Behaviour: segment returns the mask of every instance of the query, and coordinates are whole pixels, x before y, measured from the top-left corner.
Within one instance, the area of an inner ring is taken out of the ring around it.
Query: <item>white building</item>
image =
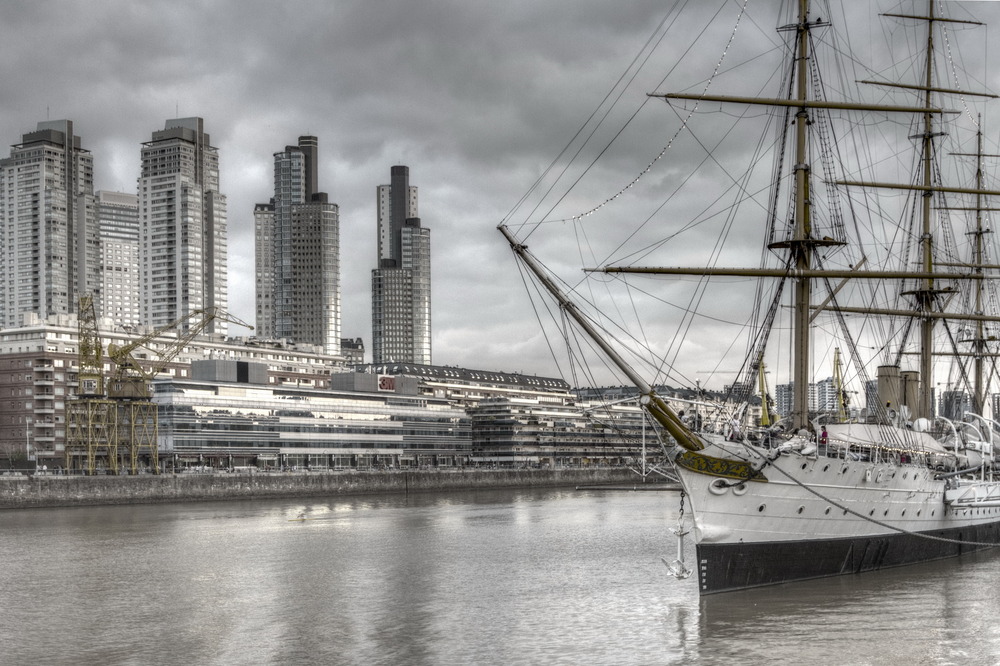
[[[165,130],[152,132],[152,140],[144,143],[141,151],[142,169],[139,181],[139,212],[140,216],[142,323],[157,327],[166,325],[197,310],[208,308],[226,309],[228,302],[227,279],[226,200],[219,190],[219,165],[217,149],[210,145],[210,137],[204,131],[202,118],[193,117],[165,121]],[[212,332],[225,333],[228,328],[223,320],[213,322]]]
[[[791,413],[794,387],[793,383],[780,384],[775,387],[775,408],[780,415],[785,416]],[[816,383],[810,383],[808,389],[808,408],[811,412],[826,408],[820,406],[819,390]],[[832,386],[832,378],[828,381]]]
[[[95,222],[93,181],[93,157],[81,147],[80,138],[74,135],[72,120],[39,122],[36,131],[23,135],[21,143],[12,146],[10,157],[0,161],[0,328],[20,326],[28,314],[44,317],[75,312],[78,295],[87,292],[98,293],[100,288],[100,262],[98,238]]]
[[[97,222],[100,233],[102,279],[98,309],[99,316],[110,318],[118,327],[134,327],[140,323],[139,211],[137,194],[106,191],[97,191]]]

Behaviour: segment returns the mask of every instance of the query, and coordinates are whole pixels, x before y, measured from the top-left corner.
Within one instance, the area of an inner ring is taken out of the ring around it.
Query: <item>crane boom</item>
[[[166,325],[162,326],[123,345],[108,344],[107,353],[116,366],[109,388],[109,394],[116,398],[125,399],[148,399],[150,395],[149,384],[184,348],[188,343],[199,335],[216,319],[254,329],[249,324],[215,307],[194,310]],[[201,320],[196,322],[169,344],[166,349],[158,351],[149,347],[150,343],[171,330],[177,329],[197,316],[201,316]],[[141,363],[133,356],[133,352],[140,347],[146,347],[158,354],[158,358]]]

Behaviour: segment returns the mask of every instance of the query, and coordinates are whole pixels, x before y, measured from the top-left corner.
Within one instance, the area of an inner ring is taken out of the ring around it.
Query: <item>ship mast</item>
[[[922,93],[924,105],[922,134],[917,136],[921,141],[921,156],[922,166],[921,185],[909,187],[923,191],[921,213],[921,267],[923,274],[920,287],[904,294],[914,297],[917,316],[921,317],[920,328],[919,368],[920,380],[917,406],[911,406],[915,417],[930,418],[933,414],[933,335],[935,324],[940,314],[936,307],[942,294],[950,293],[951,289],[937,287],[932,276],[935,270],[931,199],[936,192],[963,192],[975,194],[978,202],[981,196],[998,193],[983,190],[981,181],[977,180],[976,189],[966,190],[935,185],[933,181],[933,151],[934,139],[941,134],[934,131],[934,117],[936,110],[932,103],[932,93],[996,97],[991,94],[935,87],[933,77],[935,23],[956,23],[981,26],[979,22],[941,17],[936,14],[934,0],[928,0],[926,15],[886,14],[891,17],[927,22],[926,57],[924,81],[922,86],[896,83],[862,82],[916,90]],[[877,187],[900,188],[891,184],[846,182],[842,181],[838,184]],[[983,318],[982,310],[978,305],[972,317]],[[973,275],[981,281],[983,274],[980,267]],[[983,319],[977,319],[981,327]]]
[[[920,361],[921,389],[917,405],[910,405],[916,416],[931,416],[933,350],[932,341],[936,319],[945,318],[998,322],[997,316],[985,316],[979,308],[972,314],[946,313],[939,307],[941,294],[953,291],[937,286],[944,279],[985,280],[983,270],[945,273],[934,265],[934,247],[931,236],[931,198],[936,193],[949,192],[981,196],[1000,193],[983,190],[981,180],[972,188],[945,187],[933,182],[934,117],[948,111],[932,106],[932,92],[997,97],[989,94],[933,87],[934,23],[945,22],[980,25],[976,22],[936,17],[933,0],[929,0],[927,16],[887,15],[928,22],[927,53],[924,81],[919,85],[891,82],[862,81],[921,92],[921,103],[910,107],[833,101],[811,97],[811,70],[810,31],[830,24],[821,20],[809,21],[809,0],[798,0],[796,23],[779,28],[783,31],[795,31],[793,99],[777,99],[682,93],[650,93],[666,100],[687,100],[794,108],[794,196],[789,236],[770,244],[772,250],[782,249],[787,252],[785,265],[779,268],[661,267],[609,266],[584,270],[611,273],[646,273],[700,276],[729,275],[768,277],[794,280],[792,361],[793,405],[790,425],[794,430],[809,429],[808,402],[811,365],[810,350],[810,323],[813,316],[812,281],[823,278],[868,279],[908,279],[917,281],[915,290],[907,293],[915,300],[913,309],[853,308],[824,303],[820,308],[832,312],[861,312],[873,315],[904,316],[920,318]],[[900,184],[835,180],[836,185],[915,191],[922,195],[919,266],[895,270],[860,271],[856,268],[835,270],[815,266],[814,253],[823,247],[844,244],[841,240],[814,236],[811,202],[810,128],[816,112],[835,109],[917,114],[923,119],[921,131],[915,138],[920,139],[922,151],[920,182]],[[517,251],[516,241],[509,239]]]
[[[808,426],[808,393],[811,367],[809,342],[811,293],[812,278],[805,276],[796,281],[794,293],[793,351],[792,361],[793,373],[793,402],[792,427],[797,430]],[[798,271],[807,271],[811,268],[812,242],[809,198],[810,168],[808,161],[808,126],[810,122],[808,109],[802,106],[796,114],[795,127],[796,134],[794,236],[789,244]],[[797,30],[798,45],[797,80],[797,97],[801,100],[807,99],[808,93],[809,39],[808,0],[800,0]]]
[[[796,107],[795,130],[795,189],[793,233],[790,238],[770,244],[771,249],[785,248],[789,253],[789,264],[781,269],[756,269],[603,267],[604,272],[710,275],[733,275],[786,277],[796,280],[793,296],[793,407],[791,415],[793,429],[808,428],[808,389],[811,369],[810,350],[811,287],[813,278],[838,277],[857,279],[888,279],[905,277],[919,280],[917,289],[906,293],[916,300],[913,311],[825,306],[828,311],[920,317],[920,373],[922,381],[917,405],[911,407],[917,417],[931,415],[934,322],[941,318],[996,321],[996,317],[985,316],[979,311],[970,315],[945,314],[936,307],[940,295],[952,290],[937,288],[937,280],[950,278],[984,280],[982,271],[964,274],[941,273],[936,270],[931,232],[931,200],[934,193],[945,192],[981,195],[998,194],[981,189],[981,182],[974,188],[944,187],[933,183],[933,163],[934,117],[946,112],[932,105],[932,92],[996,97],[990,94],[933,87],[934,22],[946,22],[979,25],[976,21],[955,20],[936,16],[932,0],[928,0],[929,10],[926,16],[888,14],[893,17],[928,21],[929,27],[926,45],[927,59],[923,85],[866,81],[862,82],[916,90],[922,93],[922,105],[912,107],[856,104],[809,99],[809,31],[824,23],[809,21],[808,0],[799,0],[797,24],[783,29],[796,29],[796,99],[787,100],[680,94],[655,95],[670,99],[686,99]],[[812,268],[812,255],[817,248],[840,242],[813,237],[810,210],[810,177],[808,131],[811,109],[834,109],[916,113],[923,117],[922,132],[917,136],[922,142],[922,169],[918,185],[838,180],[837,185],[917,191],[922,194],[920,268],[900,271],[833,271]]]
[[[914,415],[919,418],[930,418],[933,414],[932,400],[933,370],[933,331],[936,321],[931,318],[922,318],[920,330],[920,372],[919,403]],[[933,238],[931,232],[931,200],[934,192],[928,189],[922,197],[922,267],[925,272],[931,272],[933,268]],[[928,26],[926,52],[924,103],[925,108],[931,109],[933,77],[934,25],[935,17],[934,0],[928,0],[928,13],[926,18]],[[933,123],[931,114],[927,111],[924,115],[924,130],[922,138],[923,186],[932,188],[933,142]],[[935,289],[935,282],[931,277],[923,280],[923,288],[914,292],[918,308],[922,312],[931,312],[940,290]]]
[[[985,323],[979,320],[976,324],[975,339],[973,343],[974,359],[974,382],[973,411],[978,414],[984,414],[985,391],[984,381]],[[974,264],[976,272],[983,273],[983,223],[982,195],[976,195],[976,227],[974,233]],[[980,125],[977,129],[977,152],[976,175],[976,188],[982,188],[983,175],[982,170],[983,139],[980,119]],[[983,282],[977,282],[975,290],[975,313],[983,313]]]
[[[986,344],[985,325],[983,321],[977,321],[975,337],[973,342],[974,364],[974,380],[973,411],[978,414],[984,414],[986,386],[984,380],[984,359],[986,352]],[[983,237],[986,232],[983,227],[983,210],[982,194],[976,194],[976,226],[974,232],[974,255],[973,259],[976,272],[982,274],[984,260]],[[980,125],[977,129],[976,187],[981,189],[983,185],[982,161],[983,157],[983,139],[980,119]],[[984,308],[983,299],[984,284],[980,280],[975,286],[975,312],[981,314]]]
[[[982,164],[985,157],[995,158],[1000,156],[995,154],[990,155],[983,153],[983,142],[982,121],[980,116],[977,126],[977,148],[975,153],[951,153],[957,156],[974,157],[976,161],[975,180],[977,191],[975,205],[972,209],[975,213],[975,228],[968,233],[973,237],[972,267],[977,275],[982,275],[988,266],[985,265],[984,236],[992,231],[984,228],[983,213],[988,210],[997,210],[985,206],[983,199],[984,178]],[[983,414],[986,400],[986,388],[984,361],[988,354],[985,320],[976,320],[975,332],[972,339],[967,341],[971,343],[973,360],[973,399],[972,410],[978,414]],[[981,315],[984,311],[984,295],[985,283],[979,279],[975,284],[973,312]]]

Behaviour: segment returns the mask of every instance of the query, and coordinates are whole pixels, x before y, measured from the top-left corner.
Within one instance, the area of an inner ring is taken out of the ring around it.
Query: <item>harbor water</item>
[[[1000,596],[995,592],[1000,551],[919,566],[699,598],[696,579],[675,580],[660,559],[674,560],[677,545],[668,529],[676,522],[679,497],[675,492],[564,490],[489,491],[287,501],[277,500],[16,510],[0,512],[0,664],[19,664],[645,664],[1000,664]]]

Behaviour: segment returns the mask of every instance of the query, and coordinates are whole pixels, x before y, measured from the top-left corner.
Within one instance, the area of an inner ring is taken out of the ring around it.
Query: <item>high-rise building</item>
[[[131,327],[140,323],[139,238],[139,219],[138,196],[134,194],[101,190],[97,192],[97,223],[100,235],[102,274],[101,298],[98,311],[101,316],[111,318],[117,327]]]
[[[815,406],[818,411],[824,411],[833,412],[838,409],[838,389],[832,377],[816,382],[816,401]]]
[[[971,395],[965,391],[959,390],[948,390],[941,393],[940,403],[938,407],[938,414],[943,417],[953,421],[962,421],[966,418],[965,414],[971,411]]]
[[[340,354],[340,327],[339,206],[328,201],[327,193],[318,191],[318,142],[315,136],[300,136],[296,146],[286,146],[285,150],[274,154],[274,197],[269,203],[256,205],[254,213],[256,237],[256,301],[257,335],[266,338],[286,339],[295,343],[320,346],[326,354]]]
[[[142,167],[139,188],[141,290],[142,323],[157,327],[167,325],[198,310],[209,308],[227,309],[227,247],[226,198],[219,190],[219,153],[204,130],[202,117],[166,120],[164,131],[153,131],[151,140],[143,144],[141,153]],[[225,321],[216,318],[206,332],[226,333],[227,328]]]
[[[372,351],[374,363],[400,362],[431,365],[431,319],[430,230],[421,226],[417,210],[417,188],[409,185],[409,169],[405,166],[392,166],[391,171],[391,184],[377,187],[378,231],[378,268],[372,270]]]
[[[267,203],[259,203],[255,205],[254,214],[255,236],[255,336],[266,340],[275,339],[274,302],[274,244],[273,240],[274,226],[274,199]]]
[[[775,388],[775,408],[779,415],[786,416],[791,413],[794,394],[794,383],[778,384]],[[808,389],[808,399],[809,403],[808,408],[811,411],[816,411],[827,408],[820,406],[819,397],[819,391],[816,383],[810,383]],[[829,382],[832,387],[832,378]]]
[[[36,131],[23,135],[20,143],[12,146],[10,157],[0,161],[0,296],[0,328],[21,326],[25,314],[34,313],[40,317],[75,312],[78,295],[93,292],[99,299],[100,279],[99,243],[95,221],[93,178],[93,159],[89,151],[82,148],[80,138],[74,134],[72,120],[38,122]]]

